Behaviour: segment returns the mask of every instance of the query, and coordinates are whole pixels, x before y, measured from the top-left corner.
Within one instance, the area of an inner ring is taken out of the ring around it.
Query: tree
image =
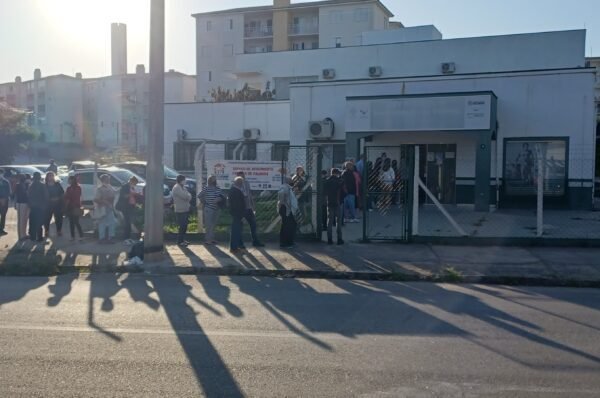
[[[27,113],[23,111],[11,107],[4,103],[0,103],[0,164],[7,164],[12,162],[15,156],[21,151],[25,150],[30,142],[35,139],[36,135],[34,131],[26,124]]]

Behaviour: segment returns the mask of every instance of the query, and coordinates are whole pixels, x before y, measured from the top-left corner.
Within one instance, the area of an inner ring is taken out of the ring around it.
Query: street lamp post
[[[164,245],[163,228],[163,212],[164,208],[163,187],[164,170],[163,165],[164,143],[164,49],[165,27],[165,0],[151,0],[150,25],[149,93],[149,131],[147,169],[147,180],[145,202],[144,248],[146,253],[145,259],[151,260],[159,257]]]

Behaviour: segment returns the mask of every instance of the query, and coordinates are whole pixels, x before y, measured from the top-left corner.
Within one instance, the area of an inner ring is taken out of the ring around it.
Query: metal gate
[[[363,229],[363,241],[383,240],[408,241],[411,235],[412,193],[414,166],[414,145],[402,145],[400,146],[387,146],[383,147],[367,146],[364,150],[365,164],[362,184],[365,194],[362,200],[364,212]]]

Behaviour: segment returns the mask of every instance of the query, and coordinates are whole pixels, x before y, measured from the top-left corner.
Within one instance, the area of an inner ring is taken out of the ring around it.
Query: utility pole
[[[151,0],[150,25],[150,50],[149,73],[149,133],[147,157],[147,179],[146,184],[145,207],[144,248],[148,259],[158,258],[163,249],[163,215],[164,207],[163,188],[164,170],[163,165],[164,143],[164,56],[165,26],[165,0]]]

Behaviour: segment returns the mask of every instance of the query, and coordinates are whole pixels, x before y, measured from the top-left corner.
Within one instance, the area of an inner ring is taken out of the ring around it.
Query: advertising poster
[[[282,162],[274,161],[267,162],[253,161],[221,160],[207,160],[207,176],[216,175],[218,186],[223,189],[229,189],[234,179],[240,171],[244,172],[246,180],[248,181],[252,190],[269,191],[276,191],[280,189],[282,180]]]
[[[506,194],[518,196],[533,195],[537,194],[538,162],[540,156],[543,160],[544,196],[561,196],[565,194],[566,176],[566,141],[561,140],[551,141],[539,141],[507,140],[504,158]]]

